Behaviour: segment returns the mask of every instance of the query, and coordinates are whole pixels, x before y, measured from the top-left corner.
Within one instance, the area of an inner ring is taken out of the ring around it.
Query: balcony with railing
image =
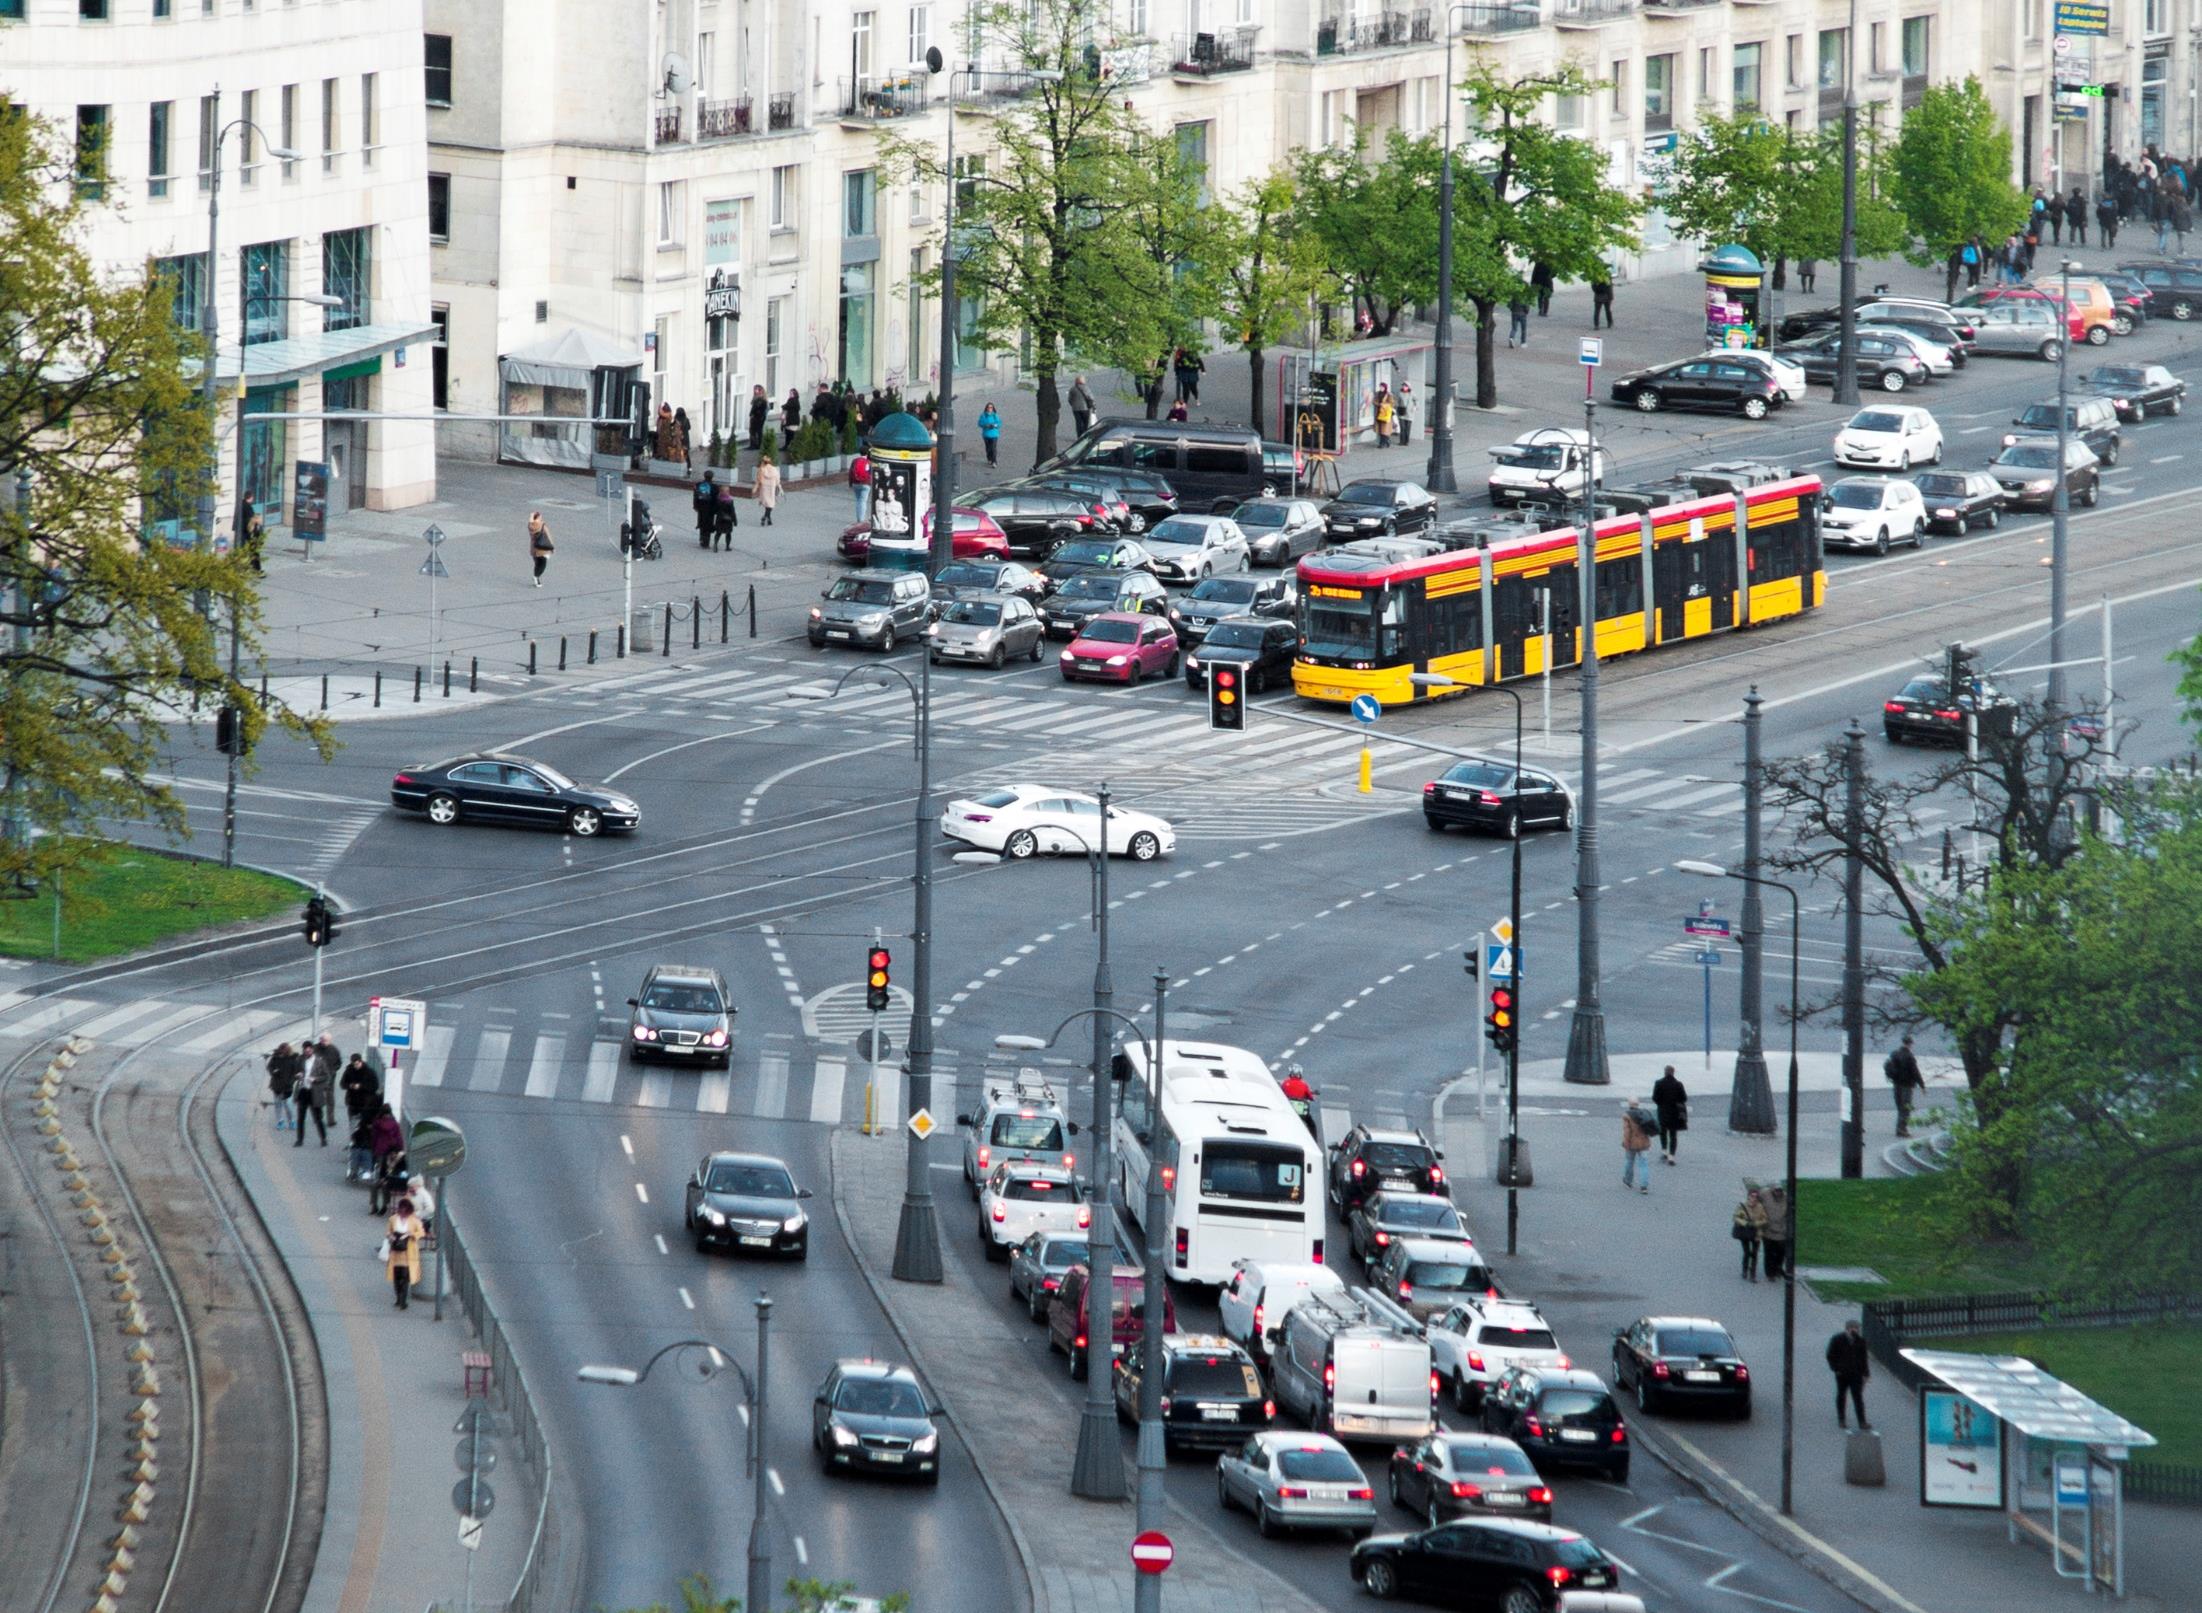
[[[791,130],[797,127],[796,95],[794,91],[771,94],[767,100],[767,131],[772,132]]]
[[[902,73],[839,79],[838,83],[839,115],[843,121],[880,122],[905,117],[923,111],[928,103],[930,75]]]
[[[1221,31],[1177,36],[1173,42],[1172,73],[1177,76],[1198,78],[1251,70],[1254,65],[1256,28],[1240,27]]]
[[[1823,124],[1838,123],[1842,116],[1845,94],[1844,86],[1838,83],[1833,85],[1820,85],[1817,91],[1817,120]]]
[[[654,144],[661,146],[680,143],[682,139],[682,108],[677,104],[657,108],[654,117]]]
[[[1603,28],[1638,14],[1643,8],[1639,0],[1553,0],[1551,21],[1559,29],[1576,31]]]
[[[1440,36],[1435,13],[1430,7],[1358,15],[1328,14],[1317,24],[1317,55],[1329,55],[1395,48],[1433,42]]]
[[[1450,14],[1456,33],[1464,35],[1492,35],[1538,28],[1543,20],[1539,0],[1490,0],[1490,3],[1474,3],[1449,7]]]
[[[1907,71],[1902,76],[1900,92],[1901,106],[1907,110],[1917,107],[1922,102],[1930,81],[1928,74],[1922,71],[1915,73]]]
[[[1678,16],[1724,4],[1726,0],[1641,0],[1641,9],[1649,16]]]
[[[697,104],[696,134],[699,141],[735,138],[756,132],[753,96],[743,95],[727,99],[704,99]]]

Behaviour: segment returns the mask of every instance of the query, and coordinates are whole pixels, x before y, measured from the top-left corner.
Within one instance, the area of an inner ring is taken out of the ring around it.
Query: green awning
[[[377,355],[322,372],[321,378],[324,383],[361,378],[379,373],[383,366],[382,355]]]

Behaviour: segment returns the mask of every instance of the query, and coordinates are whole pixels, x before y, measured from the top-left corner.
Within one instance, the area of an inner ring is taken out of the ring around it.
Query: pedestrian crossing
[[[130,1049],[158,1044],[171,1053],[189,1056],[211,1055],[237,1042],[273,1038],[279,1026],[300,1027],[296,1011],[264,1009],[231,1011],[212,1004],[141,998],[123,1004],[69,996],[39,998],[22,991],[0,991],[0,1041],[22,1041],[76,1036],[106,1047]]]

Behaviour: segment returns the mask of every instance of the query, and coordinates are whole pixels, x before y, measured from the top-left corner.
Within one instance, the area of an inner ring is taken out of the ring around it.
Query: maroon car
[[[998,523],[986,512],[958,506],[954,512],[952,559],[1005,560],[1009,558],[1008,539]],[[845,527],[837,543],[837,552],[841,558],[857,565],[867,564],[870,558],[871,528],[867,522]],[[922,524],[929,538],[933,515],[929,508]]]
[[[1134,684],[1149,676],[1175,677],[1179,666],[1179,640],[1167,621],[1150,615],[1110,612],[1092,618],[1061,654],[1059,665],[1065,681],[1085,678]]]

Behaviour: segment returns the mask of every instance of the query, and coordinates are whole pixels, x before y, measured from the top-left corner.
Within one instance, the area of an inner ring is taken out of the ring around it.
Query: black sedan
[[[853,1359],[836,1362],[813,1398],[812,1442],[826,1472],[862,1471],[913,1476],[937,1485],[940,1471],[940,1432],[934,1420],[944,1413],[925,1396],[910,1368],[878,1361]]]
[[[506,753],[479,753],[397,772],[391,786],[391,801],[397,810],[424,815],[433,824],[450,826],[463,820],[557,828],[586,839],[605,831],[630,831],[639,825],[639,806],[631,797],[572,780],[547,764]]]
[[[1431,830],[1461,827],[1497,832],[1511,838],[1529,825],[1547,824],[1564,829],[1572,826],[1572,794],[1558,777],[1522,768],[1517,789],[1515,768],[1493,761],[1460,761],[1423,788],[1423,813]]]
[[[1388,1490],[1393,1505],[1422,1515],[1433,1529],[1449,1518],[1495,1514],[1547,1522],[1551,1517],[1553,1493],[1521,1449],[1503,1436],[1440,1429],[1412,1447],[1402,1446],[1394,1449],[1388,1468]]]
[[[1144,545],[1128,538],[1110,537],[1090,537],[1069,541],[1060,546],[1039,569],[1044,577],[1055,583],[1087,572],[1104,571],[1116,573],[1139,572],[1153,574],[1156,562]]]
[[[1301,640],[1297,626],[1290,621],[1238,616],[1216,623],[1197,648],[1187,652],[1183,664],[1187,686],[1196,691],[1205,689],[1210,664],[1238,666],[1242,671],[1248,694],[1257,694],[1272,686],[1288,686]]]
[[[1436,503],[1432,495],[1419,485],[1408,481],[1371,478],[1348,483],[1321,511],[1330,542],[1343,542],[1359,537],[1416,532],[1429,527],[1435,519]]]
[[[1229,512],[1247,538],[1251,558],[1255,564],[1288,567],[1301,556],[1317,551],[1324,542],[1326,526],[1321,507],[1308,498],[1265,497],[1240,503]]]
[[[1912,742],[1964,745],[1967,735],[1967,715],[1977,713],[1976,732],[2009,720],[2018,703],[1984,679],[1975,679],[1953,699],[1945,676],[1925,674],[1910,679],[1896,695],[1883,702],[1884,733],[1892,744]]]
[[[1653,1316],[1641,1318],[1615,1333],[1612,1355],[1615,1394],[1633,1388],[1639,1410],[1648,1414],[1666,1403],[1714,1403],[1725,1407],[1739,1418],[1749,1418],[1751,1406],[1751,1375],[1726,1327],[1714,1320],[1700,1317]]]
[[[2095,367],[2078,383],[2084,391],[2112,400],[2121,422],[2134,422],[2153,412],[2173,416],[2182,414],[2188,383],[2160,364],[2112,364]]]
[[[783,1256],[799,1261],[807,1259],[809,1219],[800,1202],[812,1197],[810,1189],[797,1187],[785,1162],[770,1156],[719,1151],[702,1159],[684,1190],[684,1222],[700,1252],[715,1242],[735,1250]]]
[[[954,601],[986,594],[1013,594],[1037,606],[1051,590],[1048,581],[1035,570],[1016,561],[955,561],[941,568],[932,579],[931,608],[936,618]]]
[[[1131,612],[1161,615],[1168,595],[1162,582],[1144,573],[1123,573],[1108,571],[1088,571],[1069,577],[1042,601],[1040,612],[1045,633],[1051,638],[1074,639],[1094,617],[1113,612]]]
[[[1139,533],[1179,512],[1177,495],[1165,478],[1157,473],[1105,465],[1089,465],[1070,470],[1039,472],[1019,482],[1016,486],[1089,493],[1109,504],[1123,530]]]
[[[1930,376],[1926,365],[1902,337],[1860,332],[1855,341],[1857,384],[1899,393],[1908,386],[1925,384]],[[1832,385],[1836,379],[1841,342],[1840,331],[1830,331],[1820,336],[1779,346],[1775,354],[1804,368],[1809,382]]]
[[[1983,471],[1939,470],[1915,474],[1911,479],[1922,495],[1930,527],[1940,530],[1950,530],[1962,535],[1976,526],[1991,528],[1998,526],[2008,500],[1996,478]]]
[[[1077,495],[1056,490],[995,487],[963,499],[964,506],[985,512],[1003,529],[1013,553],[1045,557],[1064,541],[1093,533],[1098,527],[1090,502]]]
[[[1987,468],[2003,489],[2011,508],[2051,508],[2060,474],[2056,440],[2027,437],[2007,446]],[[2068,483],[2068,503],[2091,507],[2100,501],[2100,461],[2082,442],[2070,442],[2062,476]]]
[[[1647,413],[1672,408],[1741,413],[1751,419],[1762,419],[1784,401],[1780,389],[1764,370],[1740,360],[1723,357],[1702,357],[1652,368],[1615,380],[1611,394],[1614,401]]]
[[[1446,1523],[1410,1534],[1372,1536],[1355,1545],[1349,1565],[1353,1580],[1379,1600],[1404,1597],[1462,1608],[1500,1610],[1504,1613],[1555,1613],[1568,1591],[1613,1590],[1619,1583],[1618,1567],[1584,1535],[1548,1524],[1513,1519],[1483,1518]]]

